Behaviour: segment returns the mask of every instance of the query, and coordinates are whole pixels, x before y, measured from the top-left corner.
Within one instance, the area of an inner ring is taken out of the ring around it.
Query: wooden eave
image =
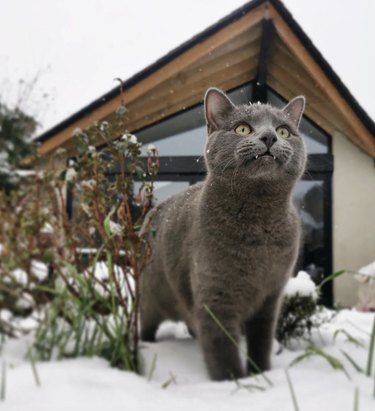
[[[253,6],[246,12],[245,6],[232,14],[233,18],[229,23],[224,19],[194,38],[166,56],[166,60],[153,65],[154,69],[134,81],[125,82],[125,88],[122,96],[116,89],[92,104],[86,112],[72,117],[40,137],[41,144],[38,151],[42,154],[48,154],[60,146],[69,147],[72,131],[77,127],[85,128],[97,120],[110,119],[123,99],[128,110],[125,121],[128,131],[135,131],[201,102],[206,89],[211,86],[216,86],[225,90],[229,90],[256,79],[259,68],[259,58],[264,20],[271,19],[275,28],[275,33],[272,39],[266,71],[266,83],[287,100],[302,93],[307,98],[306,115],[331,135],[336,130],[343,132],[353,142],[369,154],[375,157],[375,126],[352,97],[345,87],[342,89],[333,83],[342,84],[339,79],[331,78],[327,75],[328,69],[324,70],[317,60],[311,53],[312,48],[306,49],[306,41],[301,40],[300,28],[293,20],[294,30],[287,24],[286,19],[293,19],[279,0],[255,0],[246,7]],[[349,93],[351,105],[342,94]],[[365,126],[363,119],[368,121]]]

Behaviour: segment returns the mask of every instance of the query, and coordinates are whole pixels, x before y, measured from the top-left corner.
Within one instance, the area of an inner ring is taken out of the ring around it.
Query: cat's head
[[[304,170],[306,159],[306,152],[303,140],[298,133],[298,129],[302,116],[306,100],[302,96],[294,98],[282,109],[263,104],[234,105],[220,89],[210,88],[205,95],[205,111],[208,135],[205,151],[206,164],[210,173],[218,176],[222,179],[233,179],[233,175],[246,179],[281,180],[293,182],[299,178]]]

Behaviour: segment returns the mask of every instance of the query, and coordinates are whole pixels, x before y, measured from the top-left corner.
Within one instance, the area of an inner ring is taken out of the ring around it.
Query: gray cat
[[[221,380],[241,377],[245,375],[237,349],[214,320],[207,308],[218,318],[221,324],[232,337],[239,340],[241,330],[245,330],[248,355],[258,366],[247,365],[248,373],[270,369],[270,354],[283,288],[291,274],[296,260],[300,238],[300,222],[292,203],[291,194],[293,187],[304,171],[306,156],[304,142],[298,134],[298,128],[305,105],[304,97],[297,97],[281,110],[265,105],[257,104],[236,106],[218,89],[210,88],[205,95],[205,107],[208,135],[205,151],[205,159],[208,172],[205,180],[172,197],[152,210],[148,218],[156,231],[155,237],[150,239],[153,251],[151,263],[143,274],[141,302],[141,334],[144,341],[154,341],[158,325],[165,319],[184,320],[200,342],[211,379]]]

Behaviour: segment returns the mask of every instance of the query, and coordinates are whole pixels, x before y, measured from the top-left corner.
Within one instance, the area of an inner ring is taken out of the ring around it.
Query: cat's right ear
[[[207,124],[208,134],[216,130],[220,129],[220,125],[222,124],[223,120],[234,108],[233,104],[225,94],[225,93],[220,90],[216,88],[209,88],[206,93],[204,98],[205,114]]]

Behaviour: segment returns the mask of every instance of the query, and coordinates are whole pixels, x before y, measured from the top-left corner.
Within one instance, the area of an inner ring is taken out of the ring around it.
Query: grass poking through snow
[[[355,411],[359,411],[359,394],[358,387],[355,388],[354,399],[354,403],[353,410]]]
[[[211,310],[207,305],[203,305],[205,309],[214,321],[224,333],[228,338],[236,347],[237,349],[241,351],[241,347],[238,343],[233,337],[225,328],[217,317]],[[273,386],[273,384],[269,378],[262,372],[254,361],[246,354],[246,357],[249,362],[260,375],[266,382],[269,386]]]
[[[300,355],[293,360],[290,364],[290,367],[312,356],[319,356],[326,360],[331,367],[336,370],[340,370],[343,371],[346,376],[350,381],[352,379],[351,378],[341,361],[331,355],[328,354],[319,348],[315,346],[310,346],[305,349],[305,350],[304,354]]]
[[[3,360],[2,365],[1,379],[0,394],[0,399],[1,401],[5,401],[6,391],[6,362],[7,361]]]
[[[39,387],[41,386],[41,382],[38,371],[37,370],[35,357],[32,349],[29,349],[27,356],[29,358],[33,374],[36,385]]]
[[[154,354],[150,369],[148,375],[147,380],[150,381],[151,381],[152,378],[156,368],[157,354]]]
[[[293,401],[294,411],[299,411],[299,407],[298,405],[296,396],[294,388],[288,371],[287,369],[284,369],[286,376],[288,384],[289,389],[291,394],[292,400]]]
[[[371,335],[369,348],[368,355],[367,366],[366,371],[366,375],[370,377],[372,373],[373,358],[374,354],[375,344],[375,319],[374,317],[372,331]]]

